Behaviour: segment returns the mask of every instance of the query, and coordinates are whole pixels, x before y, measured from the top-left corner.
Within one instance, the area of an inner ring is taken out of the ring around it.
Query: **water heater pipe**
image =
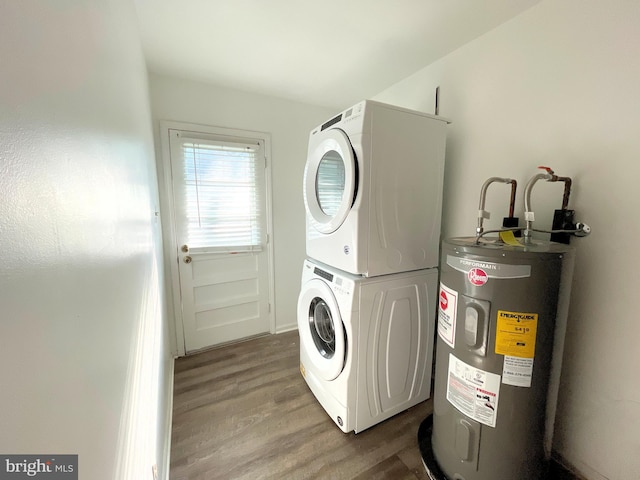
[[[551,168],[547,167],[538,167],[547,171],[547,173],[539,173],[530,179],[525,187],[524,200],[525,215],[526,227],[524,231],[524,243],[530,245],[531,241],[532,224],[535,219],[534,213],[531,208],[531,192],[533,187],[538,180],[545,180],[549,182],[554,182],[558,181],[560,177],[556,176]],[[565,193],[568,192],[566,188],[567,184],[565,182]],[[567,197],[567,203],[568,201],[568,195]]]
[[[556,181],[563,182],[565,183],[564,189],[562,205],[562,210],[566,210],[568,207],[570,192],[571,194],[572,179],[568,177],[557,177]]]
[[[476,230],[476,239],[484,232],[483,221],[485,218],[490,219],[490,212],[485,211],[486,195],[487,190],[490,184],[496,182],[511,184],[511,191],[509,209],[509,217],[513,217],[514,213],[515,200],[517,184],[516,180],[508,178],[496,177],[491,177],[485,181],[481,188],[478,215],[478,222]]]

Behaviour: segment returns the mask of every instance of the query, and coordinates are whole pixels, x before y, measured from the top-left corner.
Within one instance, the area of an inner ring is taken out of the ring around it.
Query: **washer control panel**
[[[314,267],[313,274],[321,278],[330,283],[333,291],[338,295],[350,295],[353,291],[354,286],[354,282],[346,278],[341,277],[328,272],[318,267]]]

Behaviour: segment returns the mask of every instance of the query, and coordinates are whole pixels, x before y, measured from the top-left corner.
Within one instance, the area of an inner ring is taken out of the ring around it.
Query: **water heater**
[[[525,195],[527,228],[513,227],[513,221],[506,221],[497,238],[490,239],[483,230],[484,197],[488,183],[498,180],[512,184],[510,216],[512,218],[515,182],[509,179],[491,178],[482,188],[477,236],[447,239],[442,244],[433,415],[420,426],[419,440],[427,473],[435,480],[541,480],[546,478],[550,453],[574,255],[574,248],[567,244],[533,239],[533,215],[530,208],[530,190],[535,182],[530,180]],[[588,227],[571,225],[565,232],[587,234]],[[548,172],[533,179],[564,179]],[[524,230],[525,235],[521,240],[512,234]]]

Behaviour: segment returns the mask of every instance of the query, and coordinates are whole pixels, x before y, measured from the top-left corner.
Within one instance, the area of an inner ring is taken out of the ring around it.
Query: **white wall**
[[[480,185],[488,176],[511,176],[521,182],[518,201],[522,220],[522,187],[540,165],[548,165],[574,180],[570,206],[594,230],[590,237],[573,240],[577,253],[554,444],[557,454],[591,480],[640,480],[640,384],[638,380],[640,324],[636,307],[639,229],[640,127],[640,2],[628,0],[546,0],[509,22],[377,95],[378,100],[433,112],[433,91],[438,84],[441,88],[440,114],[454,120],[449,129],[443,221],[444,236],[474,235]],[[544,183],[536,185],[532,200],[538,227],[550,227],[550,214],[561,205],[562,186]],[[499,185],[491,187],[488,206],[494,217],[489,224],[497,225],[506,212],[509,188]]]
[[[0,437],[0,452],[20,454],[79,454],[79,478],[100,480],[151,479],[151,465],[157,462],[163,479],[169,438],[168,409],[171,397],[171,368],[163,303],[160,223],[153,213],[158,201],[146,71],[135,24],[135,14],[129,0],[20,0],[1,0],[0,5],[0,187]]]
[[[275,309],[276,331],[280,332],[296,327],[296,304],[299,291],[302,263],[305,257],[305,218],[302,194],[302,180],[310,130],[337,112],[323,107],[312,106],[272,97],[247,93],[189,81],[151,74],[150,79],[151,100],[155,133],[159,135],[159,121],[164,120],[186,122],[221,127],[267,132],[271,135],[272,200],[275,289]]]

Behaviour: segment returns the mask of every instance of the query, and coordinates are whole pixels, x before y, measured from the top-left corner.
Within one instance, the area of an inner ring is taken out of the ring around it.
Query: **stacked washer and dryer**
[[[329,415],[344,432],[360,432],[430,397],[437,289],[444,160],[447,121],[439,117],[367,100],[348,109],[311,131],[303,190],[306,213],[306,254],[297,311],[300,340],[300,370],[312,392]]]

